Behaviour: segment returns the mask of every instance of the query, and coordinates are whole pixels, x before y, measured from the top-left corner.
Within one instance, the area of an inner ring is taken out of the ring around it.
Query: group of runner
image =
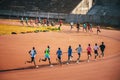
[[[28,26],[33,26],[33,27],[42,25],[45,26],[50,26],[48,25],[54,26],[55,24],[56,23],[52,20],[46,19],[47,18],[43,19],[39,18],[41,17],[34,18],[36,19],[25,17],[26,18],[21,17],[20,20],[20,22],[23,26],[24,24],[24,23]]]
[[[95,45],[93,48],[95,56],[94,58],[96,61],[96,59],[99,55],[99,59],[101,56],[103,59],[104,55],[105,46],[103,41],[102,43],[99,47],[96,42]],[[88,44],[87,51],[88,59],[88,63],[90,60],[91,55],[92,57],[91,52],[92,54],[92,49],[90,44]],[[100,48],[101,54],[98,53],[98,51]]]
[[[93,32],[92,28],[92,26],[93,28],[92,23],[90,23],[86,22],[85,24],[84,22],[82,28],[83,26],[83,33],[84,31],[87,32]],[[77,31],[78,33],[80,29],[80,25],[77,21],[76,26]],[[100,29],[100,25],[97,25],[96,30],[97,28],[97,35],[100,31],[101,33]],[[74,23],[72,22],[70,22],[70,29],[72,30],[74,26]]]
[[[99,59],[101,56],[103,59],[104,55],[105,45],[103,41],[99,47],[96,42],[95,45],[93,48],[95,56],[94,58],[96,61],[96,59],[99,55]],[[41,59],[40,57],[39,62],[43,61],[47,61],[48,60],[49,61],[49,65],[52,66],[53,66],[51,62],[50,55],[50,46],[48,45],[44,52],[44,59]],[[37,52],[34,46],[32,49],[32,50],[29,51],[29,53],[31,56],[31,61],[27,61],[24,63],[34,63],[35,66],[38,67],[36,64],[35,59],[35,55],[36,57]],[[57,48],[59,49],[56,51],[57,58],[55,59],[60,63],[58,64],[62,65],[62,59],[61,61],[62,57],[62,52],[61,48]],[[78,57],[76,61],[76,63],[79,63],[80,62],[80,58],[82,53],[82,48],[80,43],[77,48],[75,50],[77,51]],[[66,64],[70,64],[71,60],[73,56],[72,54],[73,52],[72,53],[72,48],[70,45],[68,48],[68,59]],[[90,60],[91,55],[92,56],[91,52],[92,54],[92,49],[90,44],[88,44],[88,46],[86,50],[87,50],[87,56],[88,54],[87,62],[91,61]],[[98,52],[99,48],[101,52],[99,54]]]
[[[20,20],[21,24],[25,25],[24,24],[25,21],[26,25],[30,26],[34,26],[32,27],[36,26],[34,25],[39,26],[40,25],[47,26],[52,25],[50,26],[55,26],[55,23],[52,19],[51,21],[48,19],[41,19],[40,17],[35,19],[36,20],[30,19],[29,21],[28,17],[24,18],[22,16]],[[92,26],[93,28],[92,23],[90,23],[86,22],[85,24],[84,22],[82,28],[83,26],[83,33],[84,31],[87,32],[93,32],[92,28]],[[61,29],[63,22],[64,21],[60,20],[58,21],[59,27],[58,25],[58,30],[62,30]],[[80,26],[81,26],[79,22],[77,22],[76,25],[77,32],[79,32],[80,28]],[[70,29],[72,30],[74,26],[74,22],[70,22]],[[100,31],[100,26],[99,24],[96,28],[97,30],[97,34],[102,31]]]

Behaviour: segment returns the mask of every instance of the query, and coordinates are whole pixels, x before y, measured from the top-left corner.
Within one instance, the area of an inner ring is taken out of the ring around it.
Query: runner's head
[[[79,47],[81,47],[81,44],[79,44]]]
[[[87,45],[90,46],[90,44]]]
[[[97,43],[95,43],[95,46],[97,46]]]
[[[104,42],[101,43],[104,44]]]
[[[49,48],[50,48],[49,44],[48,47]]]
[[[35,48],[36,47],[33,47],[33,51]]]
[[[60,50],[60,48],[57,49]]]

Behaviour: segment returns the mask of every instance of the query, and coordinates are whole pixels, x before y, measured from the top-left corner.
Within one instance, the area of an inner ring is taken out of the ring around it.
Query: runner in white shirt
[[[79,45],[76,49],[78,54],[77,63],[81,62],[80,61],[81,54],[82,52],[82,48],[80,44]]]
[[[28,63],[30,63],[34,62],[34,66],[37,67],[35,60],[35,57],[37,53],[35,49],[35,47],[33,47],[32,50],[29,51],[28,53],[29,53],[31,57],[31,61],[27,61],[24,63],[26,64],[26,62]]]
[[[98,52],[99,48],[97,45],[97,43],[95,43],[94,49],[95,57],[95,61],[97,57],[98,56]]]

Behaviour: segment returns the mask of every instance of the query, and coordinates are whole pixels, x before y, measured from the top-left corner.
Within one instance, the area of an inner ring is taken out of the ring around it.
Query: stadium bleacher
[[[33,11],[46,12],[50,12],[59,13],[57,12],[62,13],[70,13],[73,9],[75,7],[81,2],[79,1],[83,1],[81,0],[2,0],[0,3],[0,10],[5,10],[20,11]]]

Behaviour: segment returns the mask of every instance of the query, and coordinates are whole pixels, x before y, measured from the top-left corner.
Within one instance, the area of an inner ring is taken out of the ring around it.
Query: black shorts
[[[81,55],[79,52],[78,55]]]
[[[34,60],[34,57],[31,57],[31,62],[35,61]]]
[[[98,55],[98,51],[96,50],[94,50],[95,55],[99,56]]]
[[[101,49],[102,54],[103,52],[105,51]]]
[[[61,56],[58,56],[58,59],[61,60]]]

